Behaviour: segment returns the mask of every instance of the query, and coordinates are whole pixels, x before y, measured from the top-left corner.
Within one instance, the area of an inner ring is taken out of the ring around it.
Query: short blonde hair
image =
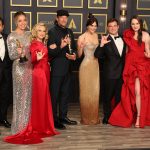
[[[31,40],[35,40],[37,37],[37,33],[39,25],[40,26],[44,26],[46,31],[46,35],[44,39],[43,40],[44,44],[47,44],[48,36],[48,28],[47,27],[44,23],[40,22],[35,25],[34,26],[32,29],[31,34]]]

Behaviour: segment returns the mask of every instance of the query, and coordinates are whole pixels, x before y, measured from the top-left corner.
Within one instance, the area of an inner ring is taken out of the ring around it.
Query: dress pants
[[[59,119],[65,119],[63,118],[67,117],[68,108],[68,104],[70,97],[70,92],[71,88],[70,87],[71,79],[70,74],[68,74],[64,76],[53,76],[53,75],[51,76],[50,89],[52,104],[53,111],[54,121],[57,121]],[[59,116],[58,113],[58,109],[59,111]]]

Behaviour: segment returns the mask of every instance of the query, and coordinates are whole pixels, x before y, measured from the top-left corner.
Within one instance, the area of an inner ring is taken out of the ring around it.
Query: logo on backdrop
[[[102,4],[102,0],[94,0],[94,4]]]

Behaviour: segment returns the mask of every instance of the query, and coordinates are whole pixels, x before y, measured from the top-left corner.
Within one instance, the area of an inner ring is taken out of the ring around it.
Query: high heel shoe
[[[140,116],[137,116],[136,125],[135,123],[135,128],[140,128],[139,122],[140,118]],[[138,124],[137,122],[138,119]]]

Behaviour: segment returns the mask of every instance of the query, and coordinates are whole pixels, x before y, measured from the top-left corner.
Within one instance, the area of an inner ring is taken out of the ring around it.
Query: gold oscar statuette
[[[20,63],[24,63],[24,62],[28,61],[28,60],[24,54],[23,55],[23,51],[22,49],[21,54],[19,61]],[[17,39],[16,38],[16,42],[17,48],[22,48],[20,41]]]

